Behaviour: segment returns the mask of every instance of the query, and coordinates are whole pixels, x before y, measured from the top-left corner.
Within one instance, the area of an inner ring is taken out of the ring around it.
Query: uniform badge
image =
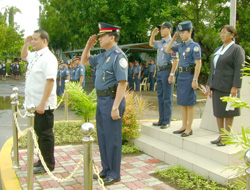
[[[101,28],[101,24],[99,22],[98,26],[100,30]]]
[[[180,24],[178,27],[180,31],[182,30],[182,26]]]
[[[106,61],[107,64],[110,60],[110,57],[108,57]]]
[[[190,48],[189,46],[186,50],[186,52],[190,52]]]
[[[195,46],[194,49],[194,51],[197,51],[195,52],[199,51],[199,47],[197,46]]]
[[[125,58],[121,58],[119,62],[119,63],[122,68],[126,68],[128,65],[128,63],[126,59]]]

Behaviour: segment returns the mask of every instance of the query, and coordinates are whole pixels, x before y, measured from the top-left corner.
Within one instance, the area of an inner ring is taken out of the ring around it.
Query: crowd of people
[[[68,60],[58,61],[57,81],[57,88],[56,90],[57,96],[61,96],[64,92],[65,86],[65,81],[79,82],[83,89],[84,89],[86,81],[86,77],[85,66],[84,67],[81,63],[80,65],[80,57],[75,57],[71,60]]]
[[[149,45],[157,49],[157,60],[151,59],[150,63],[145,62],[141,63],[137,60],[129,62],[126,55],[118,46],[121,27],[102,22],[98,23],[100,33],[90,36],[80,57],[74,57],[72,61],[57,62],[56,58],[48,48],[49,36],[45,30],[36,30],[33,35],[26,38],[21,55],[23,60],[27,60],[29,64],[27,69],[25,95],[25,104],[36,104],[35,123],[35,130],[38,136],[39,147],[49,169],[53,172],[55,165],[54,151],[53,112],[56,106],[56,85],[58,91],[64,89],[66,80],[79,81],[84,89],[85,83],[85,66],[92,66],[97,96],[96,121],[97,134],[101,160],[102,169],[99,176],[104,179],[104,185],[110,185],[122,179],[120,173],[122,138],[122,117],[125,110],[125,93],[128,80],[129,88],[134,89],[134,82],[138,91],[141,81],[145,78],[149,78],[151,91],[156,79],[157,85],[157,94],[159,105],[159,120],[152,125],[164,129],[169,128],[172,116],[174,83],[177,82],[177,103],[182,109],[182,124],[179,129],[172,133],[187,137],[193,134],[192,127],[198,82],[201,66],[201,46],[192,39],[194,32],[192,21],[185,21],[178,24],[177,31],[172,38],[173,26],[169,21],[155,27],[151,34]],[[226,103],[221,101],[219,97],[226,96],[239,97],[239,90],[241,86],[242,67],[245,57],[244,51],[241,46],[235,44],[236,29],[229,25],[224,25],[219,32],[223,45],[217,48],[214,52],[211,65],[211,70],[208,81],[208,94],[213,100],[214,114],[217,119],[218,128],[220,133],[225,126],[229,131],[235,116],[240,115],[239,109],[226,110]],[[40,160],[34,164],[34,173],[37,174],[46,172]],[[92,56],[90,50],[99,42],[104,51]],[[221,134],[217,139],[210,142],[219,146],[225,146]],[[159,32],[162,37],[160,41],[155,39]],[[36,52],[30,52],[28,48],[32,45]],[[175,42],[180,35],[181,43]],[[99,179],[95,173],[92,178]],[[175,78],[178,70],[178,79]]]
[[[18,61],[13,61],[15,62],[11,62],[9,65],[10,72],[11,78],[16,80],[20,80],[20,73],[21,69],[20,65]],[[7,72],[7,65],[4,60],[2,63],[0,60],[0,80],[6,80]]]
[[[156,74],[156,67],[155,60],[153,59],[151,59],[150,63],[145,61],[141,62],[141,63],[137,60],[133,61],[129,61],[128,74],[128,86],[130,90],[134,90],[139,91],[140,89],[140,84],[146,77],[146,83],[150,83],[150,89],[148,90],[153,91],[154,89],[155,80]]]

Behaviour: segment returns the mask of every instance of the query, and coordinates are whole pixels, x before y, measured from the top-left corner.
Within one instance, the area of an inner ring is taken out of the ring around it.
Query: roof
[[[156,49],[155,49],[151,47],[150,47],[148,42],[144,42],[146,43],[138,43],[130,44],[118,45],[120,49],[121,48],[125,53],[142,52],[156,52]],[[83,49],[77,49],[75,50],[65,51],[62,53],[78,53],[83,51]],[[98,51],[104,49],[100,47],[95,47],[90,49],[92,50],[90,51]]]

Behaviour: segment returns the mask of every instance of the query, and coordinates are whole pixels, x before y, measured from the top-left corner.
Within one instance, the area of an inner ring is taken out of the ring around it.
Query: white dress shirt
[[[29,52],[26,58],[29,64],[27,70],[26,74],[25,91],[25,104],[24,102],[25,107],[25,109],[28,105],[33,104],[37,107],[41,102],[44,92],[46,81],[48,79],[54,79],[54,84],[53,89],[47,102],[46,103],[45,110],[51,109],[55,109],[56,107],[57,102],[56,87],[56,80],[58,63],[56,58],[50,50],[47,47],[35,52]]]

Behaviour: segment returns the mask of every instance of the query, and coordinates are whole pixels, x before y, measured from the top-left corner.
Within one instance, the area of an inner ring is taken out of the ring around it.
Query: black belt
[[[96,91],[96,93],[98,97],[109,96],[110,95],[110,91],[108,90],[105,90],[101,91]]]
[[[165,66],[161,66],[163,67],[157,66],[157,70],[160,71],[166,70],[170,70],[171,66],[172,65],[169,65]]]
[[[191,71],[190,67],[179,67],[179,72],[190,72]]]

